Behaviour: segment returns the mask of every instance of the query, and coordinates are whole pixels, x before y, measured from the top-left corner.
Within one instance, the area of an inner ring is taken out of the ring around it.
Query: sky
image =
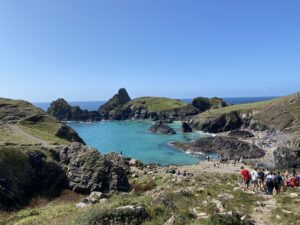
[[[107,100],[121,87],[125,87],[132,97],[149,96],[163,96],[175,98],[189,98],[200,96],[240,97],[245,96],[280,96],[300,91],[300,0],[190,0],[186,1],[171,0],[34,0],[0,0],[0,97],[28,100],[34,102],[51,101],[61,96],[70,101],[84,101]]]

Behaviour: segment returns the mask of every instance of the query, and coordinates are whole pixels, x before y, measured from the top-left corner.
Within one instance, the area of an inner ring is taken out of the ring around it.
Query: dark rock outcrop
[[[191,104],[192,105],[197,108],[200,112],[203,112],[210,109],[214,109],[223,107],[227,106],[226,102],[223,99],[215,97],[214,98],[198,97],[196,98],[194,98]]]
[[[77,192],[86,194],[95,191],[107,192],[114,191],[130,191],[130,186],[127,177],[126,161],[122,158],[115,154],[103,155],[98,152],[94,149],[91,149],[79,143],[72,143],[72,144],[60,150],[60,160],[61,164],[65,166],[67,170],[67,174],[69,185],[71,189]]]
[[[56,133],[55,135],[60,138],[64,139],[71,142],[79,142],[83,144],[85,144],[85,143],[82,139],[78,134],[77,132],[72,129],[72,128],[65,125],[62,125]]]
[[[247,138],[254,137],[253,133],[249,132],[251,131],[241,130],[235,130],[231,131],[227,134],[231,137],[233,137],[245,139]]]
[[[296,168],[300,167],[300,148],[292,149],[291,149],[284,147],[279,147],[274,151],[275,165],[276,168],[282,168],[287,169]]]
[[[257,103],[236,105],[214,110],[201,113],[192,118],[191,123],[192,127],[195,129],[213,133],[228,131],[238,129],[252,129],[257,131],[274,130],[292,132],[298,132],[300,125],[300,112],[299,108],[300,104],[300,92],[292,95],[287,96],[268,101]]]
[[[150,127],[148,131],[153,133],[168,134],[176,134],[175,130],[170,127],[162,122],[163,121],[158,121],[160,122],[157,122],[153,125]]]
[[[187,143],[174,142],[172,143],[175,147],[184,151],[189,151],[193,154],[197,155],[200,153],[207,153],[214,152],[219,154],[223,160],[239,160],[240,158],[249,159],[255,158],[259,158],[265,155],[264,150],[260,149],[256,145],[241,141],[236,138],[230,137],[222,137],[216,136],[218,137],[212,137],[199,139],[193,142]]]
[[[192,129],[190,125],[186,122],[182,122],[182,130],[184,133],[191,132],[192,132]]]
[[[102,115],[104,119],[116,119],[114,120],[122,119],[122,114],[126,112],[126,109],[123,113],[122,107],[131,100],[125,88],[121,88],[116,95],[115,95],[107,102],[101,106],[100,107],[98,110],[98,112]]]
[[[71,106],[67,101],[62,98],[60,98],[52,102],[47,112],[51,115],[55,117],[60,121],[100,121],[102,118],[100,114],[96,111],[93,111],[83,110],[78,106]]]
[[[0,209],[7,210],[20,209],[35,195],[51,198],[57,196],[61,191],[67,187],[66,177],[65,173],[57,162],[51,160],[47,160],[45,154],[40,151],[31,151],[24,153],[18,149],[1,147],[0,154]]]
[[[217,117],[199,117],[197,120],[193,119],[191,123],[191,125],[195,128],[196,128],[205,132],[214,133],[229,131],[241,128],[243,124],[243,122],[238,113],[234,111],[229,113],[223,114],[221,116]]]

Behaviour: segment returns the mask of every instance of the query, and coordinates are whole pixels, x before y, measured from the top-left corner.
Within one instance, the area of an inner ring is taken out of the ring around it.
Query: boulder
[[[176,134],[175,130],[170,127],[162,122],[163,121],[158,121],[160,122],[157,122],[153,125],[152,125],[148,131],[153,133],[168,134]]]
[[[284,147],[279,147],[274,151],[275,167],[280,168],[290,169],[291,168],[296,168],[300,167],[300,148],[291,149]]]
[[[61,164],[65,166],[67,171],[67,175],[69,186],[73,191],[85,194],[88,194],[94,191],[106,192],[115,191],[124,191],[126,192],[130,190],[130,186],[128,180],[127,175],[129,172],[127,164],[124,159],[116,154],[103,155],[96,150],[85,146],[79,143],[73,143],[68,146],[61,149],[59,155]]]
[[[55,135],[60,138],[64,139],[71,142],[78,142],[82,144],[86,144],[85,143],[82,139],[79,135],[77,135],[79,134],[70,127],[65,125],[62,125],[58,130]]]
[[[190,126],[187,122],[182,122],[182,130],[184,133],[191,132],[192,132],[192,128]]]

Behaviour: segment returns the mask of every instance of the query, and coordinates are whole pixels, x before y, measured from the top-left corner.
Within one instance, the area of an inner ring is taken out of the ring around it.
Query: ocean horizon
[[[263,97],[227,97],[223,98],[226,103],[231,104],[241,104],[257,102],[271,100],[275,98],[277,98],[280,96],[265,96]],[[91,111],[95,111],[102,105],[108,101],[71,101],[68,103],[72,106],[78,106],[83,109],[85,109]],[[49,107],[51,103],[52,102],[33,102],[34,105],[46,111]],[[191,103],[193,99],[194,98],[182,98],[181,101],[183,101],[187,103]]]

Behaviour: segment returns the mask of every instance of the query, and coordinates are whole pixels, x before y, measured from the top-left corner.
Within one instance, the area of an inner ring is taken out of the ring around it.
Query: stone
[[[213,199],[211,202],[215,204],[217,209],[219,213],[223,213],[225,210],[224,206],[223,206],[222,202],[216,199]]]
[[[197,207],[192,209],[193,214],[198,218],[196,219],[204,219],[209,217],[210,216],[206,214],[208,213],[202,212],[200,208]]]
[[[186,122],[182,122],[182,132],[186,133],[191,132],[192,132],[192,129],[190,125]]]
[[[81,203],[83,202],[76,204],[75,207],[78,208],[85,208],[91,206],[91,204],[89,203]]]
[[[108,200],[107,198],[103,198],[99,200],[99,203],[103,204],[109,201]]]
[[[290,197],[294,198],[299,196],[298,195],[297,193],[296,193],[290,193]]]
[[[285,168],[283,169],[295,168],[300,167],[300,148],[296,148],[292,149],[284,147],[278,147],[274,152],[275,166],[278,168]]]
[[[176,134],[175,130],[170,127],[162,122],[163,121],[158,121],[160,122],[157,122],[153,125],[150,127],[148,131],[153,133],[168,134]]]
[[[228,137],[217,136],[213,137],[202,138],[192,142],[172,142],[171,144],[178,149],[183,151],[187,151],[194,155],[204,154],[202,153],[208,154],[212,152],[218,153],[223,160],[238,160],[242,158],[245,159],[250,159],[263,157],[265,154],[264,150],[251,143],[245,142],[233,137]]]
[[[127,175],[129,172],[129,166],[124,158],[115,153],[111,153],[106,155],[103,155],[96,150],[83,145],[79,143],[73,143],[63,148],[62,147],[59,153],[60,163],[67,169],[67,178],[69,182],[69,186],[73,191],[84,194],[89,194],[94,191],[101,192],[119,191],[128,192],[130,188]]]
[[[234,199],[233,198],[235,197],[233,195],[225,193],[221,194],[220,195],[219,193],[218,198],[220,198],[224,200]]]
[[[173,216],[172,216],[168,219],[169,220],[165,222],[164,225],[176,225],[176,218],[174,214]]]

